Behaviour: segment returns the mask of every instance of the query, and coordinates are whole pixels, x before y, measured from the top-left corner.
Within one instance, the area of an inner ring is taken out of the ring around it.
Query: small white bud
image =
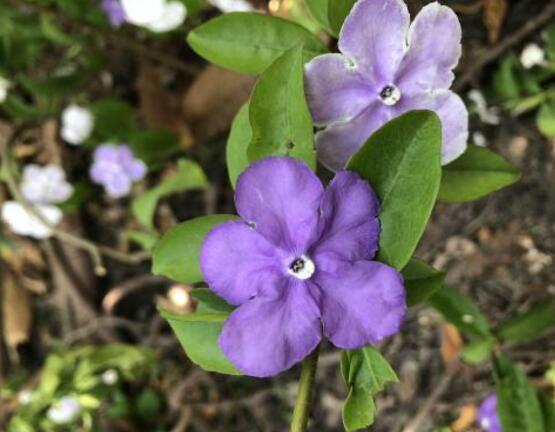
[[[92,133],[94,126],[94,118],[92,114],[88,109],[75,105],[70,105],[63,111],[61,119],[62,123],[61,130],[61,137],[67,142],[74,145],[78,145],[84,142]]]
[[[11,87],[11,82],[6,79],[0,76],[0,104],[4,102],[6,99],[8,95],[9,88]]]
[[[113,385],[117,382],[119,377],[118,372],[114,369],[109,369],[107,370],[102,373],[101,378],[102,383],[109,386]]]
[[[535,43],[531,43],[526,45],[521,54],[520,59],[521,63],[525,69],[530,69],[535,66],[542,65],[545,61],[545,51]]]
[[[54,405],[49,408],[47,412],[47,416],[49,420],[56,424],[66,424],[76,420],[81,411],[81,407],[78,401],[72,397],[66,396],[61,399]]]
[[[32,401],[33,397],[33,392],[29,390],[21,390],[23,391],[19,392],[18,397],[19,404],[23,406],[27,405]]]
[[[246,0],[207,0],[211,5],[219,9],[224,13],[239,12],[246,12],[255,10],[251,3]]]

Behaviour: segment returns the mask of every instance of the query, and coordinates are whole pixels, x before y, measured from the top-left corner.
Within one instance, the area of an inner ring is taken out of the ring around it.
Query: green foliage
[[[469,343],[465,344],[461,352],[461,356],[467,363],[474,364],[479,364],[484,362],[490,359],[495,342],[495,339],[492,337],[484,337],[475,339]]]
[[[514,99],[528,95],[538,93],[541,89],[535,77],[524,69],[515,55],[510,55],[503,59],[493,77],[493,88],[498,97],[502,100],[509,100]]]
[[[343,423],[347,431],[355,431],[366,427],[372,424],[374,420],[375,408],[373,397],[384,389],[387,383],[398,381],[396,374],[377,349],[370,345],[355,351],[344,351],[342,355],[341,366],[342,375],[348,387],[349,392],[343,408]]]
[[[337,37],[339,36],[340,31],[347,16],[356,2],[358,0],[328,0],[328,19],[333,35]]]
[[[306,3],[312,15],[316,20],[326,31],[330,33],[332,32],[328,15],[328,4],[329,0],[306,0]]]
[[[133,213],[139,222],[148,229],[154,229],[153,219],[156,207],[159,200],[169,195],[193,189],[205,188],[209,185],[202,169],[199,165],[191,161],[183,159],[178,162],[176,172],[164,179],[160,184],[137,197],[132,204],[132,209]]]
[[[491,335],[487,319],[480,311],[470,300],[470,299],[453,288],[448,286],[445,286],[440,290],[427,300],[431,306],[442,314],[445,319],[453,324],[463,333],[472,336],[480,338],[489,338]]]
[[[444,273],[439,271],[417,259],[413,258],[408,263],[403,269],[402,273],[407,294],[407,303],[410,307],[425,301],[436,292],[442,288],[443,281],[445,277]]]
[[[234,188],[238,177],[249,165],[249,160],[247,154],[247,150],[252,139],[252,130],[249,118],[249,105],[245,104],[238,113],[233,121],[227,143],[226,150],[226,157],[228,172],[231,184]]]
[[[312,121],[304,95],[302,47],[298,46],[287,51],[269,67],[261,75],[252,95],[249,110],[250,122],[252,129],[252,139],[248,149],[248,156],[251,161],[270,156],[290,156],[303,161],[315,170],[316,158],[313,137]]]
[[[200,217],[178,224],[165,234],[155,247],[153,255],[153,273],[165,276],[182,283],[192,283],[202,281],[203,277],[200,268],[199,258],[202,244],[208,232],[218,225],[224,222],[236,219],[237,217],[233,215],[214,215]]]
[[[229,313],[233,311],[234,307],[230,305],[224,300],[215,294],[208,288],[195,288],[191,290],[190,295],[198,301],[197,312],[225,312]]]
[[[224,374],[237,375],[241,374],[229,361],[218,346],[218,339],[222,328],[223,322],[228,318],[228,313],[222,312],[199,312],[186,315],[179,315],[161,310],[160,313],[168,322],[180,342],[188,357],[196,364],[208,371],[216,372]]]
[[[548,137],[555,137],[555,93],[545,100],[538,112],[536,120],[537,126],[541,133]]]
[[[549,330],[555,326],[555,306],[550,301],[534,305],[527,311],[516,316],[503,324],[495,331],[499,338],[506,341],[521,342],[528,342],[541,337]]]
[[[189,33],[187,40],[189,44],[198,55],[217,65],[243,73],[257,74],[262,72],[289,49],[303,44],[305,60],[326,52],[326,48],[318,38],[300,25],[275,17],[252,13],[229,13],[210,20]]]
[[[180,152],[180,145],[178,137],[173,133],[163,130],[147,130],[133,133],[130,137],[128,143],[132,149],[135,156],[145,162],[151,168],[157,168],[167,161],[170,157]]]
[[[514,183],[520,178],[520,174],[516,168],[500,156],[483,147],[475,146],[469,146],[463,155],[449,164],[443,167],[441,183],[439,194],[439,199],[448,202],[463,202],[477,199]]]
[[[494,358],[494,375],[496,383],[497,403],[497,409],[501,422],[503,432],[548,432],[545,428],[540,403],[532,385],[520,368],[516,366],[506,357]]]
[[[429,111],[411,111],[389,122],[372,135],[364,145],[348,162],[347,168],[358,173],[377,191],[381,205],[380,218],[382,225],[379,256],[380,260],[401,270],[411,258],[431,214],[439,189],[441,173],[440,157],[441,137],[441,124],[436,114]]]
[[[94,116],[94,129],[93,134],[95,139],[100,142],[105,141],[117,142],[125,139],[137,130],[138,126],[134,110],[129,104],[120,100],[107,98],[98,100],[91,104],[90,108]]]

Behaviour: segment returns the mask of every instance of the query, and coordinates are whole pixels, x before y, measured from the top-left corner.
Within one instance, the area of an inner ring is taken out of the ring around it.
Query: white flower
[[[55,405],[51,406],[47,412],[47,416],[49,420],[56,424],[66,424],[76,420],[81,411],[81,407],[78,401],[72,397],[66,396],[59,400]]]
[[[11,85],[10,81],[0,76],[0,104],[4,102],[6,99],[8,95],[8,91]]]
[[[128,22],[135,25],[142,26],[154,32],[160,33],[170,31],[178,27],[184,22],[187,12],[185,5],[181,2],[176,0],[122,0],[122,6],[126,14],[126,18]]]
[[[64,140],[69,143],[74,145],[78,145],[84,142],[89,137],[93,130],[94,126],[94,118],[92,114],[88,109],[75,105],[70,105],[63,111],[61,121],[62,119],[61,135]]]
[[[54,204],[66,201],[73,194],[73,186],[66,181],[65,173],[61,167],[51,164],[43,167],[35,164],[26,165],[23,171],[23,178],[20,186],[22,194],[26,200],[34,204]]]
[[[520,57],[520,61],[524,68],[529,69],[533,67],[538,65],[542,65],[545,61],[545,54],[544,50],[535,43],[531,43],[526,45],[522,52]]]
[[[115,384],[118,380],[119,376],[118,377],[118,372],[114,369],[107,369],[101,376],[101,381],[106,385],[110,386]]]
[[[33,396],[33,392],[29,390],[26,389],[19,392],[18,397],[19,404],[23,406],[27,405],[32,402]]]
[[[177,1],[170,1],[165,4],[162,15],[157,19],[145,25],[145,27],[154,32],[159,33],[167,32],[175,29],[183,23],[187,14],[187,10],[184,4]]]
[[[1,214],[2,220],[8,224],[10,228],[15,234],[29,236],[38,239],[45,239],[52,235],[51,229],[45,225],[33,215],[28,212],[22,205],[14,201],[7,201],[3,204]],[[57,225],[61,220],[63,215],[61,210],[57,206],[38,204],[33,206],[40,215],[53,226]]]
[[[484,134],[478,131],[477,131],[472,134],[472,136],[474,145],[484,147],[487,145],[487,140]]]
[[[478,89],[473,89],[468,93],[468,97],[474,104],[474,109],[477,114],[482,122],[487,124],[494,125],[498,125],[500,122],[500,115],[499,110],[495,107],[488,107],[485,99],[482,93]]]
[[[246,12],[255,10],[251,3],[246,0],[207,0],[211,5],[219,9],[224,13],[237,12]]]

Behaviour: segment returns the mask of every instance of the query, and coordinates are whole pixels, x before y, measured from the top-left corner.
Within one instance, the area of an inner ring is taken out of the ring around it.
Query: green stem
[[[312,395],[320,348],[320,345],[303,361],[299,385],[298,396],[295,404],[290,432],[306,432],[310,410]]]

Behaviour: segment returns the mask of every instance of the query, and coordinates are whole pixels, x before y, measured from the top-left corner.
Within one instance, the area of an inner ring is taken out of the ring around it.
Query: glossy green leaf
[[[223,299],[215,294],[214,292],[207,288],[193,288],[189,294],[198,301],[197,312],[226,312],[228,313],[234,310],[234,306],[230,305]]]
[[[98,141],[111,141],[126,140],[131,134],[137,130],[138,125],[133,108],[125,102],[115,99],[100,99],[91,104],[90,108],[94,116],[94,129],[93,134]]]
[[[444,273],[439,271],[417,259],[413,258],[409,262],[403,269],[402,273],[407,294],[407,305],[412,306],[423,302],[437,291],[442,288],[443,281],[445,277]]]
[[[199,257],[202,244],[208,232],[216,226],[224,222],[237,219],[236,215],[212,215],[200,217],[180,223],[167,232],[157,244],[155,247],[153,255],[153,273],[165,276],[176,281],[184,283],[193,283],[203,281],[203,276],[200,269]]]
[[[522,370],[505,357],[501,357],[494,360],[494,375],[496,383],[497,405],[497,411],[499,415],[503,432],[550,432],[545,429],[543,419],[541,408],[538,398],[532,385]]]
[[[132,231],[126,231],[125,236],[131,241],[138,244],[145,250],[152,250],[159,238],[158,234],[154,232]]]
[[[354,431],[368,426],[373,423],[375,410],[373,396],[382,391],[388,382],[398,382],[397,376],[389,364],[375,347],[367,346],[358,350],[352,351],[346,351],[342,352],[341,369],[343,377],[349,389],[349,393],[343,409],[343,420],[346,431]]]
[[[356,2],[358,0],[328,0],[328,18],[333,35],[337,37],[339,36],[340,31],[347,16]]]
[[[240,373],[229,361],[218,346],[218,340],[224,321],[227,319],[228,313],[195,313],[187,315],[178,315],[161,310],[160,313],[168,322],[176,335],[187,355],[194,363],[206,370],[225,374],[240,375]]]
[[[306,3],[311,13],[314,18],[326,31],[331,32],[331,28],[328,16],[328,4],[329,0],[306,0]]]
[[[546,100],[542,105],[539,111],[538,111],[536,120],[538,128],[542,134],[548,137],[552,137],[555,136],[555,97],[551,97]]]
[[[463,202],[477,199],[516,182],[520,177],[519,171],[502,157],[483,147],[470,145],[461,157],[443,167],[441,185],[439,193],[439,199],[446,202]]]
[[[226,157],[228,172],[231,184],[234,188],[238,177],[249,165],[249,161],[247,151],[249,145],[252,139],[252,131],[249,118],[249,105],[245,104],[238,113],[233,121],[227,143],[226,150]]]
[[[489,338],[491,335],[488,322],[486,318],[480,311],[477,306],[472,303],[470,299],[453,288],[448,286],[445,286],[440,290],[427,300],[431,306],[442,314],[445,319],[453,324],[462,332],[469,335]]]
[[[219,66],[244,73],[258,74],[262,72],[284,53],[293,47],[303,44],[304,50],[304,59],[307,60],[317,55],[327,52],[326,47],[318,38],[300,25],[275,17],[254,13],[228,13],[213,19],[198,27],[189,33],[187,40],[192,49],[203,58]]]
[[[209,185],[204,173],[199,165],[189,160],[179,160],[176,172],[172,175],[166,178],[157,186],[147,191],[133,200],[132,207],[133,213],[139,222],[146,227],[150,229],[154,228],[153,220],[157,204],[160,199],[172,194],[189,190],[203,188]]]
[[[422,235],[433,208],[439,188],[441,172],[440,158],[441,138],[441,124],[436,114],[430,111],[411,111],[389,122],[372,135],[359,151],[355,153],[347,165],[348,169],[359,173],[376,191],[380,199],[381,207],[380,218],[382,226],[380,242],[379,260],[401,270],[412,256]]]
[[[541,337],[549,330],[555,327],[555,305],[548,301],[545,303],[537,304],[533,306],[527,311],[519,315],[504,323],[497,329],[496,334],[503,340],[517,342],[528,342]]]
[[[316,165],[312,122],[304,94],[304,75],[301,45],[287,51],[272,64],[260,77],[252,95],[249,109],[252,132],[252,139],[248,149],[248,156],[251,161],[270,156],[290,156],[303,161],[314,169]]]

